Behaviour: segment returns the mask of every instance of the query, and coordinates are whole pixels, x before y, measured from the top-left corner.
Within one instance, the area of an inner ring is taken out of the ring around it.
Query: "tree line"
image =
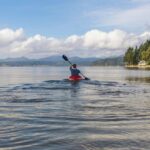
[[[135,48],[131,47],[128,48],[124,56],[124,62],[128,65],[136,65],[141,61],[145,61],[149,66],[150,64],[150,40],[148,40],[142,44],[138,47],[136,46]]]

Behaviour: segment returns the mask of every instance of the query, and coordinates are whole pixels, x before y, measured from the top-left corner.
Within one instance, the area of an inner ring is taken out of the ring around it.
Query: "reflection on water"
[[[145,70],[150,71],[150,68],[148,66],[147,68],[143,66],[142,68],[140,65],[139,69],[136,65],[135,67],[126,67],[127,70],[140,70],[138,71]]]
[[[126,77],[126,80],[130,81],[133,82],[131,81],[135,81],[138,82],[136,81],[141,82],[150,83],[150,77]]]
[[[150,94],[149,81],[138,79],[141,78],[149,78],[149,71],[129,70],[125,70],[122,68],[117,68],[109,67],[109,69],[95,67],[90,69],[89,67],[81,68],[94,80],[74,83],[67,80],[57,80],[54,78],[59,78],[61,73],[69,68],[57,68],[16,68],[10,69],[4,68],[2,74],[8,74],[11,79],[6,82],[7,76],[3,76],[0,80],[4,79],[0,86],[0,149],[5,150],[26,150],[26,149],[30,150],[34,149],[41,150],[97,150],[101,149],[108,150],[124,150],[139,149],[150,150]],[[60,78],[66,79],[67,73]],[[11,75],[14,69],[15,72],[12,77]]]

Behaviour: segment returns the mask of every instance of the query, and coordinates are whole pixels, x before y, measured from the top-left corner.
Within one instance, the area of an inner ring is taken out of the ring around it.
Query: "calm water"
[[[129,70],[119,67],[85,67],[79,68],[92,80],[88,81],[84,81],[75,84],[64,80],[69,74],[68,67],[1,67],[0,70],[0,150],[149,150],[150,148],[150,71],[146,70]]]

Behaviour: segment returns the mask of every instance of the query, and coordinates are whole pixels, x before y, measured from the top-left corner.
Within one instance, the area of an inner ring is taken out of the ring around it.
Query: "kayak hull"
[[[71,81],[79,81],[84,79],[80,76],[70,76],[68,79]]]

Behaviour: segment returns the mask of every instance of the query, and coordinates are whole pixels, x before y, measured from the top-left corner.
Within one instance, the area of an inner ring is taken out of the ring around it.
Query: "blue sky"
[[[114,28],[124,29],[128,31],[138,32],[145,29],[146,25],[141,26],[142,29],[137,29],[136,26],[134,28],[129,26],[119,25],[112,25],[104,24],[101,20],[106,17],[110,17],[107,14],[108,12],[116,10],[124,10],[136,7],[141,4],[137,2],[130,0],[0,0],[0,27],[3,28],[7,27],[16,29],[21,27],[25,29],[28,34],[34,34],[38,33],[49,36],[60,37],[67,36],[73,34],[82,34],[87,31],[91,29],[95,28],[106,31],[112,30]],[[99,17],[101,14],[102,16],[98,18],[98,14],[92,17],[87,15],[95,11],[100,11]]]
[[[62,42],[61,39],[66,40],[70,37],[76,35],[81,37],[74,37],[73,40],[79,40],[77,39],[83,40],[82,37],[92,30],[95,30],[100,33],[98,34],[90,32],[97,35],[97,39],[101,40],[101,33],[103,32],[107,34],[111,33],[115,30],[119,30],[123,32],[130,35],[135,34],[136,38],[146,32],[149,32],[150,28],[149,13],[150,15],[150,0],[0,0],[0,29],[4,36],[4,32],[12,32],[12,36],[16,37],[15,34],[19,30],[22,41],[23,39],[23,35],[25,36],[22,44],[27,43],[31,38],[35,40],[34,44],[39,41],[41,42],[43,35],[48,41],[50,37],[51,38],[56,38],[54,44],[57,40],[57,42]],[[97,56],[98,51],[102,51],[109,48],[105,46],[103,47],[96,46],[98,47],[93,50]],[[52,52],[51,54],[51,48],[42,48],[47,49],[44,53],[39,55],[43,56],[48,54],[51,55],[56,53]],[[33,50],[28,51],[29,48],[23,50],[25,56],[29,54],[24,52],[26,51],[34,53]],[[81,49],[90,49],[93,47],[84,47],[83,45],[87,45],[84,42]],[[4,52],[1,54],[4,56],[8,56],[11,52],[9,51],[8,53]],[[56,49],[63,50],[61,43]],[[36,35],[40,35],[38,40],[36,39]],[[15,47],[15,52],[20,49]],[[75,49],[74,47],[70,47],[67,49]],[[17,57],[17,52],[13,55]],[[14,44],[9,47],[12,47],[16,44],[12,43]],[[132,46],[137,42],[133,42]],[[8,28],[8,31],[4,30]],[[16,41],[16,38],[12,39]],[[18,53],[19,57],[21,54]],[[20,44],[20,46],[25,47]],[[128,46],[131,44],[126,44]],[[71,52],[74,54],[76,52]],[[47,41],[49,46],[49,42]]]

